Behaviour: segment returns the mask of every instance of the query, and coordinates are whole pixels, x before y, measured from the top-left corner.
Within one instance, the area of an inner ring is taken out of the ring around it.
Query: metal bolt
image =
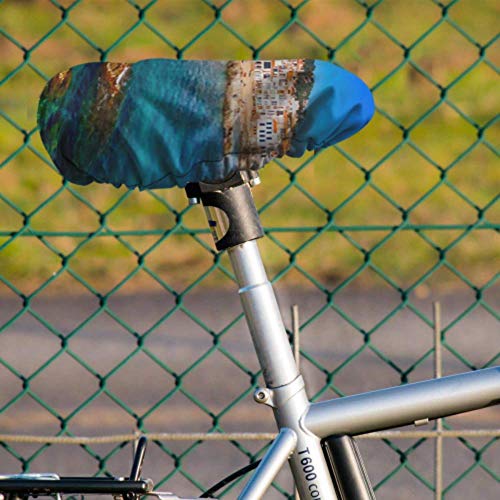
[[[421,426],[425,425],[429,423],[429,418],[425,418],[418,420],[414,421],[414,425],[417,426]]]
[[[264,403],[268,401],[270,397],[270,394],[268,389],[264,389],[260,388],[255,391],[254,396],[254,400],[258,403]]]

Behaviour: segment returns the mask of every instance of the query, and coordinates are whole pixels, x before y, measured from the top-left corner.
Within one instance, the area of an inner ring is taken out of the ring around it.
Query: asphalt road
[[[99,307],[94,297],[37,298],[31,305],[33,314],[26,314],[10,322],[22,306],[18,298],[0,298],[0,324],[10,324],[0,335],[0,358],[29,380],[29,391],[0,415],[0,433],[54,435],[62,425],[54,412],[67,419],[67,428],[75,435],[97,436],[132,432],[136,423],[135,415],[142,416],[144,427],[151,432],[204,432],[210,430],[214,420],[207,412],[218,416],[218,426],[227,432],[274,432],[271,410],[252,403],[250,373],[259,369],[244,321],[238,320],[221,338],[218,351],[205,358],[205,353],[215,345],[209,332],[221,332],[235,321],[241,310],[238,297],[227,291],[210,291],[186,296],[182,309],[159,321],[175,304],[170,295],[115,296],[108,303],[109,313],[95,314]],[[344,317],[329,308],[316,319],[316,312],[325,307],[325,297],[316,291],[279,290],[281,309],[289,326],[291,303],[300,304],[302,367],[310,395],[316,395],[325,384],[327,371],[337,371],[332,383],[345,395],[400,384],[401,376],[433,347],[433,330],[419,315],[432,319],[432,300],[440,299],[443,325],[448,328],[442,366],[444,375],[465,371],[469,368],[455,355],[460,352],[472,366],[484,366],[500,349],[499,325],[485,307],[474,307],[474,294],[456,294],[437,297],[410,297],[412,308],[402,308],[380,325],[400,304],[400,296],[385,292],[351,292],[339,296],[335,303]],[[499,483],[492,475],[500,475],[500,447],[498,440],[481,452],[482,466],[474,467],[475,449],[479,449],[490,440],[485,438],[462,441],[455,439],[444,439],[444,485],[448,485],[471,466],[473,470],[445,498],[466,498],[497,499],[500,495]],[[407,455],[408,466],[378,488],[377,499],[399,499],[409,494],[418,499],[433,498],[433,493],[423,482],[433,483],[433,441],[398,440],[392,443],[401,450],[416,448]],[[249,462],[244,453],[257,451],[264,443],[247,441],[239,443],[202,443],[182,459],[183,471],[193,475],[202,486],[209,486],[236,468]],[[40,445],[11,443],[14,452],[26,458],[32,456],[31,471],[55,470],[62,474],[95,474],[99,462],[80,446],[54,445],[37,454]],[[375,485],[401,466],[401,454],[382,441],[359,440],[369,473]],[[164,442],[163,447],[151,442],[143,473],[157,481],[175,469],[175,461],[170,455],[189,450],[193,442]],[[448,419],[453,428],[499,428],[500,411],[494,407]],[[116,475],[126,475],[131,457],[130,445],[113,451],[114,445],[92,445],[92,450],[102,457],[111,452],[105,466]],[[0,363],[0,409],[22,391],[22,382]],[[180,471],[163,486],[187,497],[200,492]],[[408,374],[409,382],[433,377],[433,359],[430,354]],[[0,471],[19,472],[20,461],[10,452],[0,446]],[[484,300],[492,307],[499,307],[499,289],[488,291]],[[346,317],[366,332],[373,330],[370,347],[365,345],[365,337],[346,321]],[[175,381],[169,371],[182,375],[182,392],[175,393]],[[53,332],[69,335],[65,352],[61,352],[61,342]],[[92,372],[107,375],[104,391],[99,394],[99,380]],[[131,331],[144,336],[142,352],[136,352],[138,342]],[[284,470],[277,482],[287,487],[290,477]],[[328,390],[319,399],[334,398],[334,391]],[[284,498],[276,490],[265,498]],[[49,322],[54,332],[43,326],[39,319]],[[349,364],[343,364],[353,353],[359,353]],[[174,391],[167,404],[162,400],[170,391]],[[469,315],[456,321],[470,307]],[[121,364],[134,351],[127,363]]]

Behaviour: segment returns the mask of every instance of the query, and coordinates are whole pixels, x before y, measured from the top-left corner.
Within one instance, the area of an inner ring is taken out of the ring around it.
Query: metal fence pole
[[[435,500],[441,500],[442,496],[443,476],[443,455],[442,436],[440,435],[443,429],[442,418],[437,419],[435,428],[438,434],[437,434],[435,442]],[[433,303],[434,342],[434,375],[436,379],[442,377],[442,366],[441,331],[441,308],[440,303],[437,301]]]

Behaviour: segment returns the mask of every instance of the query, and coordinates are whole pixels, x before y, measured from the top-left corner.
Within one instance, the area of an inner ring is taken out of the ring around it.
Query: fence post
[[[441,308],[440,303],[437,301],[433,303],[434,344],[434,377],[438,378],[442,377],[441,323]],[[442,419],[440,418],[436,420],[436,430],[437,432],[435,444],[435,500],[442,500],[442,477],[443,473],[442,468],[443,464],[442,437],[441,433],[443,429]]]

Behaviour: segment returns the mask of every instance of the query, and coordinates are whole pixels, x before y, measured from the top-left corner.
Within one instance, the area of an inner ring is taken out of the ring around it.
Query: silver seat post
[[[255,401],[272,407],[279,429],[289,428],[297,436],[297,443],[289,461],[298,491],[301,498],[336,499],[335,491],[318,437],[306,430],[301,423],[309,408],[309,404],[303,380],[298,370],[278,306],[274,291],[265,271],[256,241],[264,235],[250,191],[249,183],[239,177],[235,181],[231,179],[227,185],[215,187],[201,183],[186,189],[189,199],[202,199],[218,251],[227,249],[235,275],[243,308],[252,339],[267,387],[258,389],[254,396]]]
[[[291,349],[272,286],[267,277],[256,241],[252,240],[228,249],[229,255],[239,289],[239,293],[246,319],[256,350],[263,373],[267,388],[272,389],[290,384],[300,375]]]

